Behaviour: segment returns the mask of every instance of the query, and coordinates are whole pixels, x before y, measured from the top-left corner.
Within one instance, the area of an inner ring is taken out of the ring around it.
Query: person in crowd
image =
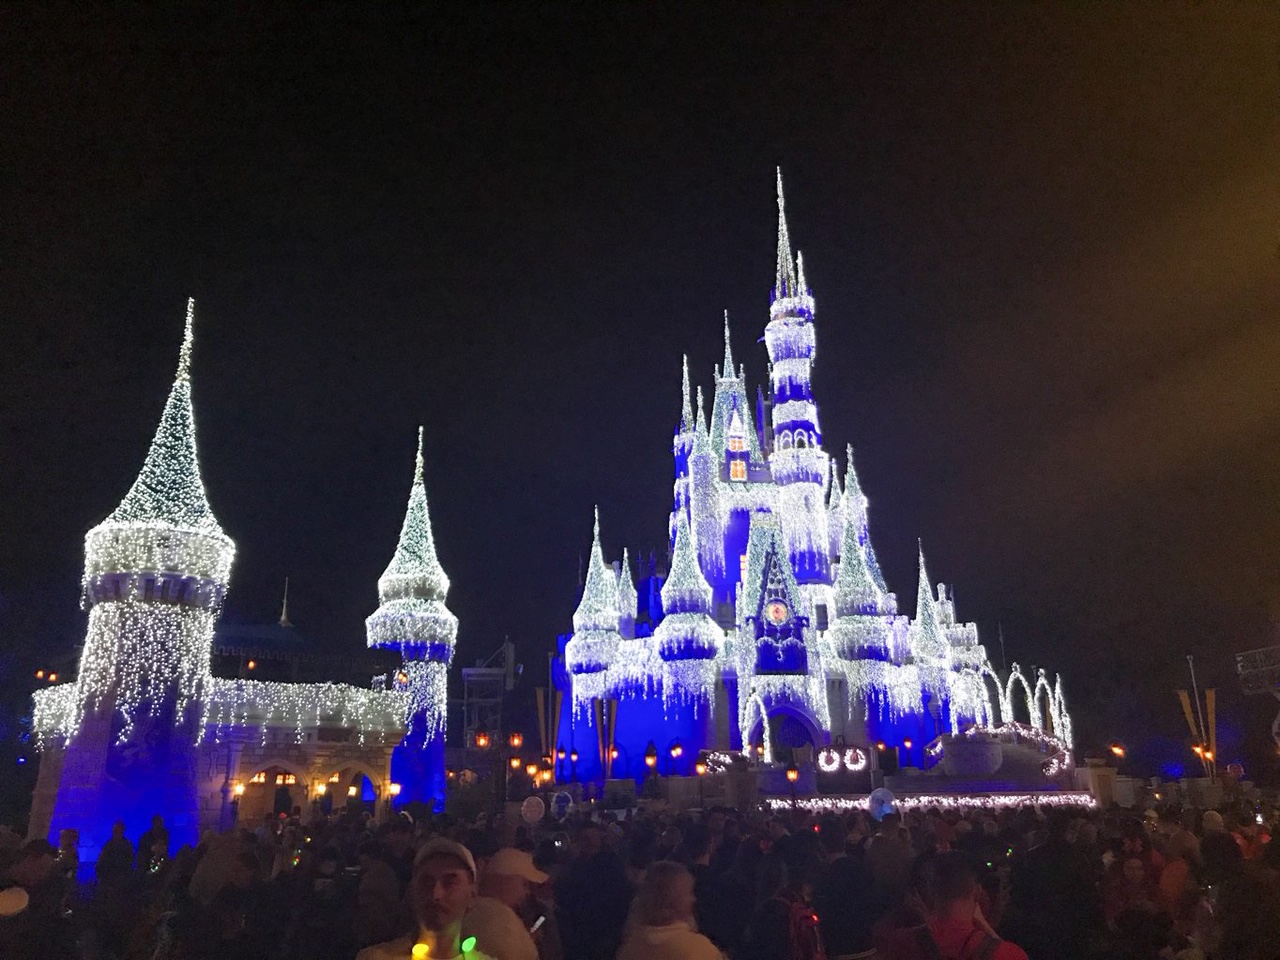
[[[873,838],[867,847],[865,859],[873,880],[873,901],[878,912],[884,913],[900,904],[906,894],[911,865],[916,855],[903,835],[901,819],[898,814],[890,813],[883,817]]]
[[[357,960],[458,960],[494,960],[476,947],[473,940],[462,936],[463,919],[476,894],[476,867],[471,853],[459,843],[441,837],[430,840],[419,849],[415,857],[408,892],[409,905],[417,925],[417,932],[395,940],[367,947],[357,954]]]
[[[550,877],[534,867],[534,859],[525,851],[506,848],[489,855],[480,871],[480,895],[472,902],[462,923],[462,937],[475,936],[477,945],[496,960],[539,960],[540,953],[533,936],[544,931],[548,912],[532,901],[532,883],[546,883]],[[517,908],[532,914],[528,919],[517,913]]]
[[[410,919],[403,913],[399,879],[394,870],[384,857],[383,852],[377,841],[370,839],[360,843],[357,855],[360,875],[357,887],[354,932],[357,944],[361,947],[391,940],[404,933]]]
[[[874,956],[871,940],[871,929],[875,919],[875,912],[866,894],[872,885],[871,876],[864,863],[848,855],[850,830],[839,816],[829,815],[818,824],[818,835],[824,863],[818,872],[814,888],[813,904],[826,951],[831,960],[863,960]]]
[[[983,919],[978,906],[979,882],[974,868],[961,852],[934,854],[930,859],[930,869],[917,875],[917,894],[926,919],[921,924],[896,930],[888,936],[882,955],[884,960],[1025,960],[1028,955],[1019,947],[997,937]]]
[[[617,960],[722,960],[722,954],[709,939],[695,930],[695,879],[685,866],[669,861],[658,861],[650,866],[636,895],[634,915],[626,939],[617,955]]]
[[[137,853],[138,861],[137,867],[139,871],[146,871],[155,869],[155,864],[168,860],[170,853],[168,832],[163,818],[159,813],[152,817],[151,827],[140,836]]]
[[[742,952],[749,960],[826,960],[826,954],[819,928],[819,919],[810,903],[812,884],[804,867],[790,868],[781,853],[769,853],[761,859],[757,872],[756,909],[751,918]]]
[[[120,884],[126,881],[132,871],[135,854],[134,847],[125,835],[126,827],[124,821],[116,821],[113,825],[111,836],[103,846],[95,866],[96,877],[100,885],[109,885]]]
[[[684,849],[689,861],[688,865],[695,882],[695,913],[697,929],[710,939],[720,950],[730,954],[737,945],[741,935],[741,908],[734,896],[733,888],[724,877],[715,872],[711,864],[712,834],[708,825],[694,823],[685,830]]]
[[[1045,960],[1074,960],[1084,954],[1088,942],[1100,926],[1102,918],[1094,871],[1068,837],[1072,824],[1066,815],[1053,813],[1046,822],[1042,842],[1031,847],[1023,857],[1013,864],[1010,875],[1011,899],[1006,929],[1034,955]],[[991,859],[977,861],[971,860],[974,865],[990,869]],[[1051,911],[1044,908],[1049,902],[1056,905]],[[997,856],[987,849],[983,851],[988,857]]]
[[[570,960],[612,960],[619,947],[631,900],[631,892],[621,860],[606,844],[604,831],[599,824],[587,823],[578,832],[575,857],[567,866],[556,887],[556,901],[560,910],[560,926],[566,958]]]
[[[563,954],[558,926],[551,906],[538,898],[537,891],[545,888],[551,877],[536,867],[530,852],[505,846],[492,855],[481,869],[478,904],[487,897],[506,906],[516,915],[532,940],[539,960],[562,960]],[[490,949],[490,953],[502,960],[502,951]],[[476,909],[474,905],[468,916],[469,920]],[[464,921],[464,931],[469,924]]]

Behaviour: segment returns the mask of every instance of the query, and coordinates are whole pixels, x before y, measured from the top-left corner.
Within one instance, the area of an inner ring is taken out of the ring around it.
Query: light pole
[[[793,761],[786,769],[785,775],[790,787],[791,801],[791,805],[794,812],[797,804],[796,787],[799,776],[799,770]]]

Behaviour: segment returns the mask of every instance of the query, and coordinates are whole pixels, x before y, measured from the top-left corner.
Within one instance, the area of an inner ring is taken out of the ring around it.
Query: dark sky
[[[915,610],[915,539],[922,536],[933,577],[955,584],[960,616],[978,621],[997,661],[1000,622],[1010,659],[1063,670],[1081,722],[1099,736],[1185,735],[1174,694],[1190,651],[1237,712],[1231,653],[1269,642],[1280,603],[1280,151],[1277,7],[1265,4],[678,6],[310,7],[261,5],[113,7],[108,14],[48,3],[0,10],[0,590],[4,646],[30,659],[77,643],[82,534],[119,502],[141,464],[173,373],[186,296],[198,297],[195,396],[205,479],[216,514],[239,547],[227,617],[274,619],[283,577],[292,577],[291,618],[317,645],[359,650],[408,497],[415,425],[426,423],[428,495],[465,663],[512,637],[532,664],[569,625],[594,502],[601,506],[606,553],[658,546],[664,537],[682,351],[708,390],[725,307],[752,383],[764,377],[763,331],[774,264],[774,165],[785,171],[790,224],[816,294],[819,354],[814,380],[829,450],[854,443],[877,550],[905,609]]]

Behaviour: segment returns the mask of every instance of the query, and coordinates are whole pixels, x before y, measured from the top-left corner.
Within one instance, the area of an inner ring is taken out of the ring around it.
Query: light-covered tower
[[[597,507],[593,530],[593,539],[581,601],[573,616],[574,634],[565,647],[565,664],[572,678],[574,708],[575,712],[587,712],[592,699],[606,697],[608,693],[610,668],[623,642],[619,631],[618,588],[616,575],[605,563],[600,541],[599,511]]]
[[[803,261],[793,259],[786,220],[780,169],[776,186],[779,213],[776,275],[765,338],[770,358],[773,398],[772,413],[774,448],[770,460],[773,481],[777,484],[779,519],[797,581],[801,584],[831,583],[827,518],[823,494],[829,470],[811,386],[811,370],[815,358],[814,301],[804,276]]]
[[[692,451],[696,425],[692,409],[687,355],[684,355],[682,369],[682,399],[681,416],[673,436],[673,453],[675,468],[675,477],[673,489],[673,505],[669,528],[669,539],[673,544],[676,533],[676,517],[679,512],[688,514],[691,489],[689,458]]]
[[[131,835],[137,836],[157,813],[165,817],[174,845],[197,840],[197,742],[202,706],[199,702],[209,681],[214,627],[228,586],[235,546],[214,517],[201,477],[197,453],[190,373],[195,302],[189,299],[177,372],[143,468],[118,508],[86,535],[82,602],[90,614],[74,695],[76,717],[68,737],[52,815],[51,836],[68,827],[81,831],[83,857],[93,860],[116,820],[123,819]],[[32,828],[48,809],[38,786]]]
[[[718,671],[716,660],[722,647],[724,634],[712,617],[712,591],[700,569],[688,523],[682,513],[677,522],[677,533],[670,571],[661,591],[664,617],[654,632],[654,638],[662,664],[662,690],[664,703],[692,703],[696,710],[707,709],[713,704]]]
[[[447,675],[454,653],[458,624],[456,616],[444,605],[450,582],[438,559],[428,511],[423,469],[423,430],[419,427],[414,477],[396,552],[378,582],[380,605],[365,621],[368,646],[399,651],[402,660],[397,685],[406,695],[406,735],[392,758],[392,779],[401,785],[400,804],[416,801],[436,804],[443,800],[445,783],[444,745],[447,717]]]

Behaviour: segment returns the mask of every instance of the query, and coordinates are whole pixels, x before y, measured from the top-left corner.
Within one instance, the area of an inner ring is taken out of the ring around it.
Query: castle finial
[[[415,463],[415,467],[414,484],[424,484],[423,459],[423,441],[424,431],[421,424],[418,429],[418,440]]]
[[[796,295],[797,290],[796,270],[785,216],[785,204],[780,166],[777,170],[778,240],[776,277],[774,295],[775,300]]]
[[[734,377],[736,372],[731,350],[731,341],[728,312],[726,308],[724,312],[724,354],[723,367],[721,372],[723,379],[730,379]]]
[[[797,251],[796,259],[797,265],[797,295],[807,295],[811,294],[805,276],[802,252]]]
[[[183,341],[180,349],[179,362],[176,378],[177,382],[190,382],[190,369],[193,340],[193,334],[195,302],[194,298],[188,298]]]

